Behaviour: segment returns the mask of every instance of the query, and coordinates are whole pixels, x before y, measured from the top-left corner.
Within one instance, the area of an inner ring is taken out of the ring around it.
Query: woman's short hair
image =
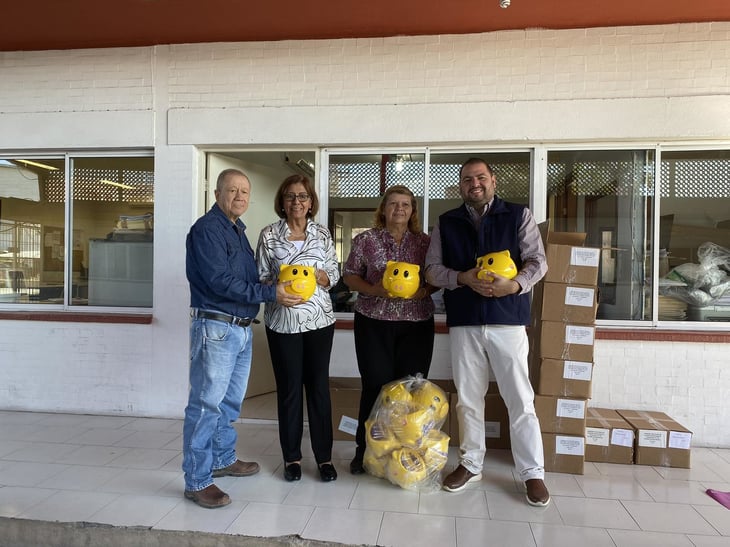
[[[284,204],[285,201],[284,196],[287,192],[288,188],[293,185],[299,183],[303,185],[306,193],[310,196],[309,209],[306,215],[308,219],[314,217],[318,211],[319,203],[317,195],[313,184],[307,176],[298,174],[294,174],[286,178],[279,187],[275,199],[274,208],[277,215],[282,219],[286,218],[286,214]]]

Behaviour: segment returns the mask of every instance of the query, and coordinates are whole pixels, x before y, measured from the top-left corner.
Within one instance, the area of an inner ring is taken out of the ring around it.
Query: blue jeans
[[[189,376],[190,388],[183,426],[183,458],[182,467],[185,477],[185,489],[189,491],[199,491],[213,484],[212,471],[226,467],[237,461],[235,450],[237,434],[232,424],[239,418],[243,399],[247,387],[252,355],[252,331],[250,327],[233,326],[225,322],[208,319],[193,319],[190,330],[190,371]]]

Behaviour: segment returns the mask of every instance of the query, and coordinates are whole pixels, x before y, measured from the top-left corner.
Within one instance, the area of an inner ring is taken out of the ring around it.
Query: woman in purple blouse
[[[354,238],[350,254],[343,269],[343,280],[351,290],[358,292],[354,308],[354,330],[355,348],[362,385],[356,441],[356,454],[350,465],[351,474],[363,474],[363,458],[365,450],[365,424],[383,385],[407,376],[420,373],[427,378],[433,352],[434,334],[434,304],[430,295],[438,289],[425,283],[424,263],[430,237],[421,231],[415,196],[406,186],[388,187],[375,214],[374,227]],[[411,299],[391,297],[381,283],[388,260],[418,264],[421,269],[421,286]]]

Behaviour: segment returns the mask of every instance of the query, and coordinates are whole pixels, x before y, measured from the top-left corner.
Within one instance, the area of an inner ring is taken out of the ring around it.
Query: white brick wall
[[[119,48],[64,51],[60,50],[33,52],[0,52],[0,112],[65,112],[103,110],[152,110],[152,93],[153,77],[151,59],[152,50],[148,48]]]
[[[628,27],[551,31],[542,30],[510,31],[475,35],[329,40],[171,46],[170,107],[227,107],[318,105],[356,105],[452,102],[616,98],[726,94],[730,86],[727,60],[730,56],[730,23],[709,23],[698,25],[671,25],[656,27]]]
[[[506,31],[486,34],[358,39],[173,45],[154,48],[123,48],[34,52],[0,52],[0,112],[39,112],[153,109],[153,86],[162,78],[168,80],[170,108],[317,105],[362,105],[412,103],[650,97],[725,94],[730,87],[730,23],[697,24],[567,30]],[[170,49],[170,63],[158,69],[168,74],[154,74],[153,59],[158,49]]]
[[[697,439],[707,446],[727,445],[730,439],[726,425],[730,422],[730,408],[727,402],[728,379],[730,372],[726,355],[728,348],[725,344],[662,342],[629,343],[622,341],[599,340],[596,344],[592,405],[613,408],[627,408],[641,410],[663,410],[695,433]]]
[[[0,354],[0,409],[37,410],[86,413],[97,411],[110,414],[143,415],[147,413],[148,401],[152,329],[146,326],[105,324],[2,321],[2,350]]]
[[[199,210],[197,186],[201,168],[195,145],[319,145],[391,143],[488,144],[503,142],[526,146],[541,142],[685,138],[728,143],[730,126],[730,23],[564,30],[507,31],[485,34],[254,43],[228,43],[42,52],[0,52],[0,150],[154,146],[156,158],[156,212],[154,322],[150,325],[116,325],[3,321],[0,330],[0,408],[180,417],[185,404],[187,383],[187,288],[183,269],[185,233]],[[723,345],[710,344],[597,341],[595,405],[664,410],[695,432],[695,445],[730,446],[730,372]],[[332,363],[332,375],[357,375],[350,332],[338,331]],[[438,378],[450,373],[447,336],[437,336],[433,369]]]

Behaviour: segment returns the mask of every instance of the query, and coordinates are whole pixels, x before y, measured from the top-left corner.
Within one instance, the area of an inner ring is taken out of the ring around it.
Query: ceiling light
[[[500,0],[500,7],[503,8],[507,8],[510,6],[511,0]]]
[[[15,160],[26,165],[27,166],[28,165],[43,168],[51,171],[55,171],[59,169],[56,167],[41,163],[36,162],[34,161],[26,160],[18,159],[20,160]]]
[[[133,186],[127,185],[120,183],[104,179],[100,179],[101,183],[114,186],[125,189],[129,189],[131,190],[136,188]]]
[[[312,163],[301,158],[296,163],[296,165],[310,177],[314,176],[315,171],[314,170],[314,166]]]

